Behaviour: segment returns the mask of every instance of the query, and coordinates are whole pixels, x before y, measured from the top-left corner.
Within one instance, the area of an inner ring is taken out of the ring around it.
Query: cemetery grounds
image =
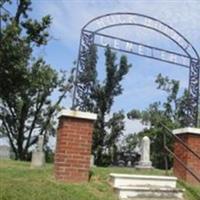
[[[150,170],[138,170],[131,168],[108,167],[106,168],[94,167],[91,171],[91,177],[89,183],[81,184],[66,184],[57,182],[54,178],[53,173],[53,164],[46,164],[44,168],[40,169],[30,169],[30,162],[24,162],[8,160],[0,160],[0,200],[117,200],[117,198],[109,184],[109,173],[121,173],[155,175],[165,175],[165,171],[156,169]],[[179,187],[186,187],[185,200],[199,200],[200,191],[200,187],[193,187],[184,183],[179,183]]]

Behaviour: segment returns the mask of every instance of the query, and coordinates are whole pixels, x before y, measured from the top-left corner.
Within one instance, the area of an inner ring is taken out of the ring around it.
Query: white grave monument
[[[0,145],[0,160],[3,159],[10,159],[11,153],[11,151],[10,146],[4,145]]]
[[[141,155],[140,160],[137,166],[136,167],[136,168],[141,169],[151,169],[152,167],[152,162],[150,160],[150,141],[149,137],[145,136],[146,137],[143,137],[141,144]]]
[[[94,155],[91,155],[90,158],[90,167],[95,167],[94,162]]]
[[[44,136],[42,135],[41,134],[38,138],[37,146],[35,151],[32,152],[32,156],[31,167],[43,167],[45,163],[45,154],[43,150]]]

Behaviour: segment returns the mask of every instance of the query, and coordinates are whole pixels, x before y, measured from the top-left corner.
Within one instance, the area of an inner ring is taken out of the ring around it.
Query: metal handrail
[[[170,153],[174,156],[172,157],[176,157],[175,158],[188,172],[200,183],[200,177],[199,177],[193,172],[191,168],[187,167],[184,163],[185,162],[180,161],[182,160],[180,159],[166,146],[164,148]]]
[[[168,133],[169,133],[174,137],[188,150],[200,160],[200,156],[194,151],[189,147],[186,145],[182,139],[179,139],[181,138],[173,134],[171,130],[163,124],[161,123],[160,122],[161,126],[162,126],[166,129]]]
[[[200,184],[200,177],[197,175],[195,173],[191,168],[187,167],[183,161],[177,157],[175,153],[174,153],[167,147],[166,140],[166,136],[167,135],[163,134],[164,140],[164,149],[170,153],[182,166],[183,167],[199,182]],[[199,159],[200,159],[199,155],[186,145],[180,138],[173,134],[171,130],[164,125],[165,124],[160,123],[161,125],[162,126],[174,137],[185,147],[194,155]]]

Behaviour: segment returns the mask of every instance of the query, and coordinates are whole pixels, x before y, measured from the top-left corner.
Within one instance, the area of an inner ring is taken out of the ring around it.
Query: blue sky
[[[168,24],[184,35],[193,45],[200,54],[200,0],[33,0],[33,11],[31,15],[37,19],[45,15],[50,14],[54,20],[50,30],[52,38],[48,45],[37,52],[37,56],[43,56],[47,62],[57,69],[70,70],[73,65],[73,61],[77,59],[79,43],[80,33],[81,28],[89,21],[94,18],[101,15],[113,12],[131,12],[143,14],[156,18]],[[154,81],[158,72],[175,79],[180,80],[181,86],[181,92],[188,84],[188,70],[177,66],[156,61],[149,59],[131,55],[127,55],[129,61],[133,66],[129,73],[123,81],[124,91],[122,95],[116,98],[112,111],[116,111],[123,109],[127,112],[133,108],[144,109],[152,102],[165,99],[165,94],[161,91],[157,90]],[[123,30],[115,29],[114,31],[126,38],[142,42],[164,48],[175,45],[153,31],[145,32],[145,30],[134,27],[130,27]],[[127,123],[127,132],[137,131],[142,128],[140,123],[135,122],[134,129],[132,123]],[[100,56],[100,62],[98,66],[99,75],[102,77],[104,73],[103,58],[104,57]],[[69,98],[63,101],[63,105],[67,108],[71,106],[71,99]],[[103,55],[103,50],[98,48],[99,55]]]
[[[38,18],[48,14],[52,15],[53,21],[50,31],[52,39],[49,43],[49,45],[41,49],[37,55],[44,56],[47,62],[57,69],[64,69],[70,71],[73,61],[77,59],[79,43],[80,33],[81,28],[89,21],[94,18],[101,15],[113,12],[131,12],[143,14],[156,18],[166,23],[174,28],[187,38],[191,42],[198,52],[200,52],[200,0],[37,0],[33,2],[33,15]],[[188,84],[188,70],[179,66],[164,63],[141,57],[131,55],[127,55],[130,62],[133,66],[126,78],[123,81],[124,91],[122,95],[116,98],[112,111],[116,111],[123,109],[127,112],[133,108],[144,109],[152,102],[165,99],[165,93],[156,89],[154,81],[158,72],[175,79],[180,80],[181,86],[181,92]],[[130,27],[123,30],[115,29],[113,30],[123,37],[152,45],[153,44],[162,48],[171,46],[180,52],[178,48],[174,47],[171,42],[157,33],[152,31],[148,32],[142,29],[135,27]],[[99,75],[102,77],[104,73],[103,58],[103,50],[98,48],[100,60],[98,67]],[[71,104],[71,99],[69,98],[63,102],[63,105],[68,108]]]
[[[53,23],[50,30],[53,39],[49,43],[49,45],[39,51],[38,55],[44,56],[47,62],[58,69],[64,69],[69,71],[72,66],[73,61],[77,59],[79,43],[80,33],[81,28],[90,20],[98,16],[112,12],[131,12],[144,14],[158,19],[166,23],[174,28],[184,35],[200,53],[200,27],[199,23],[200,19],[200,0],[38,0],[33,2],[33,13],[37,18],[47,14],[51,15],[53,19]],[[175,79],[180,80],[182,88],[187,87],[188,83],[188,70],[177,66],[156,61],[149,59],[131,55],[127,55],[133,66],[129,73],[123,82],[124,92],[120,97],[117,97],[112,111],[123,109],[127,111],[133,108],[144,109],[152,102],[164,99],[164,92],[157,90],[154,81],[157,74],[161,73]],[[124,29],[121,35],[131,39],[149,44],[155,44],[159,47],[174,45],[154,32],[150,32],[134,27]],[[99,49],[100,61],[100,67],[98,65],[99,75],[102,76],[104,69],[102,65],[103,59],[102,49]],[[71,104],[69,99],[62,103],[67,107]]]

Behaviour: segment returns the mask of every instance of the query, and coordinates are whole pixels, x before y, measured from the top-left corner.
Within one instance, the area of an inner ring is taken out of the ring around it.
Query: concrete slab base
[[[184,190],[176,188],[176,183],[177,179],[176,177],[160,176],[148,176],[140,175],[120,174],[110,174],[110,182],[113,187],[114,191],[118,194],[119,200],[152,200],[156,200],[160,199],[165,200],[165,199],[170,200],[183,200],[183,194]]]

